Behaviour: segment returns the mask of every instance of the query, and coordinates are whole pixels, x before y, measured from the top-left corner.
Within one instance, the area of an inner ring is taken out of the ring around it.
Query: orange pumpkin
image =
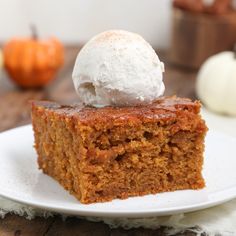
[[[4,47],[3,54],[4,52],[4,61],[5,67],[11,79],[17,83],[20,87],[27,88],[34,88],[41,87],[45,85],[54,78],[57,71],[63,64],[64,60],[64,52],[62,44],[55,38],[51,38],[47,40],[38,40],[35,36],[31,38],[16,38],[9,41]]]

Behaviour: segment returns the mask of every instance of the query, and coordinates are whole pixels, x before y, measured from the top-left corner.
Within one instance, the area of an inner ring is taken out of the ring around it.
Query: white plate
[[[0,134],[0,195],[7,198],[23,203],[37,207],[47,209],[52,211],[85,216],[127,217],[143,217],[173,214],[194,211],[210,207],[227,201],[236,197],[236,139],[216,132],[209,132],[206,141],[206,149],[204,171],[204,176],[206,180],[207,186],[204,190],[196,191],[188,190],[157,194],[140,197],[133,197],[126,200],[114,200],[111,202],[86,205],[80,203],[51,178],[41,173],[37,166],[36,159],[36,154],[33,148],[33,136],[32,127],[29,125],[23,127],[17,128]]]

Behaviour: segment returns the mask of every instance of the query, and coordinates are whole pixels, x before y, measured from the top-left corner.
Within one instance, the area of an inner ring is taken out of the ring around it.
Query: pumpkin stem
[[[39,39],[38,38],[38,34],[36,26],[33,24],[31,24],[30,27],[31,33],[31,37],[35,40]]]

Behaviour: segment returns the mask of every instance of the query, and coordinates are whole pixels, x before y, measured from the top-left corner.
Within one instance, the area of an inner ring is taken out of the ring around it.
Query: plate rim
[[[191,205],[180,208],[180,207],[165,208],[161,210],[154,209],[142,210],[134,210],[130,211],[126,210],[118,210],[114,211],[114,210],[106,211],[98,209],[99,210],[87,209],[82,209],[74,208],[76,209],[62,207],[51,205],[37,203],[32,201],[28,201],[16,198],[0,193],[0,196],[5,198],[25,205],[34,207],[43,211],[44,210],[53,212],[58,213],[68,214],[76,216],[82,216],[105,217],[114,218],[123,217],[127,217],[132,218],[143,217],[164,216],[193,212],[209,208],[220,205],[236,198],[236,193],[228,196],[225,198],[220,200],[217,198],[211,201],[209,200],[202,203],[193,204]],[[236,187],[229,189],[236,192]],[[221,193],[226,191],[222,190]]]

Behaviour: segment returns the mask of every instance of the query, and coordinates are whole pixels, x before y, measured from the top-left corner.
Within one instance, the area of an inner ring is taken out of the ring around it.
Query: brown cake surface
[[[97,108],[77,106],[64,106],[51,102],[36,101],[32,103],[32,121],[35,138],[35,146],[38,156],[39,168],[55,179],[67,190],[83,203],[103,202],[118,198],[124,199],[130,196],[139,196],[147,194],[186,189],[199,189],[204,187],[204,180],[201,173],[203,164],[204,140],[207,128],[199,113],[201,104],[197,101],[193,102],[188,99],[172,97],[163,97],[149,105],[132,107],[113,107]]]

